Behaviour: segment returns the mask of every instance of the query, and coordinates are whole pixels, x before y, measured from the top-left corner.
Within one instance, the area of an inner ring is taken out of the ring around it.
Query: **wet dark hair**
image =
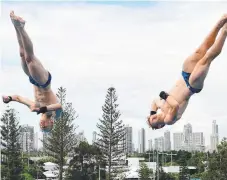
[[[152,124],[151,127],[153,130],[160,129],[164,127],[166,125],[164,124]]]
[[[47,118],[51,118],[53,114],[54,113],[50,111],[45,113],[47,117]]]

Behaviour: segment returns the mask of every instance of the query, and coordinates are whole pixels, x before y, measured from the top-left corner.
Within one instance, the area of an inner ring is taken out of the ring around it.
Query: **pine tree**
[[[44,149],[46,154],[56,159],[57,164],[58,162],[59,172],[59,180],[62,180],[64,162],[64,158],[66,157],[68,153],[72,152],[77,143],[77,140],[75,130],[77,128],[73,123],[73,122],[77,117],[75,116],[76,112],[72,106],[72,103],[67,103],[65,97],[66,99],[66,89],[62,87],[61,86],[58,90],[57,97],[58,97],[63,108],[63,110],[61,114],[61,117],[57,120],[55,120],[54,126],[51,132],[46,136],[45,140],[43,140]]]
[[[179,163],[180,167],[179,178],[179,180],[188,180],[189,178],[188,170],[187,165],[186,156],[183,152],[180,157]]]
[[[105,98],[105,103],[102,107],[103,112],[102,119],[98,119],[101,121],[97,124],[97,126],[100,131],[101,132],[97,134],[98,136],[98,140],[95,144],[99,147],[102,152],[103,153],[106,164],[108,167],[108,179],[111,180],[119,174],[118,170],[112,166],[119,165],[119,164],[120,159],[124,156],[125,148],[124,144],[125,138],[125,129],[122,120],[119,119],[121,115],[120,111],[118,110],[118,106],[119,106],[116,102],[118,98],[116,94],[116,91],[114,87],[110,87],[107,91],[106,100]]]
[[[147,164],[146,164],[142,162],[141,161],[140,166],[138,173],[140,179],[143,180],[147,180],[151,179],[151,175],[153,174],[152,170],[148,168]]]
[[[20,150],[19,137],[20,128],[18,120],[16,116],[16,111],[13,109],[7,109],[4,113],[1,118],[2,125],[1,126],[1,144],[4,143],[5,145],[4,154],[6,155],[7,159],[7,165],[3,168],[7,171],[3,173],[7,176],[5,178],[8,180],[12,180],[10,179],[16,180],[20,178],[20,173],[22,170],[21,155]]]
[[[82,180],[83,179],[92,179],[98,172],[95,171],[97,166],[99,166],[99,162],[101,161],[101,153],[97,146],[91,145],[84,141],[81,141],[78,146],[74,149],[74,154],[73,159],[70,160],[69,165],[68,171],[66,174],[66,180],[80,179],[77,177],[80,176]]]

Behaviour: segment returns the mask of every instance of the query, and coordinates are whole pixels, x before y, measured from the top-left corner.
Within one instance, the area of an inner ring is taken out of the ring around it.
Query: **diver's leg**
[[[48,72],[34,54],[32,41],[25,30],[23,24],[26,22],[21,18],[19,17],[14,15],[14,21],[16,25],[16,27],[20,35],[24,50],[24,58],[28,68],[30,74],[35,81],[40,84],[44,84],[47,82],[48,78]]]
[[[213,61],[221,52],[225,42],[227,34],[227,22],[222,29],[222,30],[219,36],[212,47],[209,50],[205,55],[196,65],[190,77],[189,82],[192,87],[198,89],[202,89],[203,87],[204,82],[209,70],[210,65]]]
[[[10,14],[10,16],[12,20],[12,22],[16,31],[16,34],[19,46],[19,51],[21,59],[21,62],[22,68],[24,71],[26,75],[30,76],[28,68],[25,60],[24,53],[24,49],[20,34],[19,33],[17,29],[14,24],[13,17],[14,19],[14,14],[13,10]]]
[[[221,28],[224,26],[225,22],[227,22],[227,15],[223,15],[210,32],[201,44],[192,55],[189,56],[185,61],[183,65],[183,71],[187,72],[188,73],[192,73],[196,65],[205,55],[210,48],[215,42],[215,40]]]

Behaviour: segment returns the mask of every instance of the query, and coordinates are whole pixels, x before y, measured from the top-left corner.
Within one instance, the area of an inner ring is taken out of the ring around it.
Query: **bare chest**
[[[51,91],[53,90],[46,90],[38,88],[37,87],[34,91],[35,99],[36,104],[40,106],[44,106],[57,103],[57,99],[56,95]]]

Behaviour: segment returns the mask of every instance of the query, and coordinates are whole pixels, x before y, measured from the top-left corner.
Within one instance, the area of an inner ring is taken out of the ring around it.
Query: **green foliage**
[[[192,166],[195,166],[197,169],[199,174],[200,173],[201,173],[205,171],[205,163],[208,159],[207,158],[208,154],[203,152],[195,152],[192,156],[188,164]]]
[[[3,179],[3,177],[6,177],[7,179],[8,175],[8,167],[5,165],[1,165],[1,179]]]
[[[179,166],[179,164],[175,162],[172,162],[172,166]],[[166,166],[171,166],[171,162],[169,162],[164,165]]]
[[[217,149],[218,149],[217,152],[213,152],[213,153],[209,155],[208,167],[208,171],[202,174],[202,180],[217,180],[215,179],[221,180],[225,180],[227,176],[227,172],[226,168],[227,164],[227,142],[225,137],[221,142]]]
[[[178,173],[167,173],[167,175],[169,178],[170,179],[166,178],[169,180],[179,180],[178,175]]]
[[[28,173],[24,173],[22,174],[21,175],[21,180],[35,180],[35,178],[31,177],[33,176]]]
[[[58,163],[57,159],[54,158],[50,156],[51,157],[47,157],[37,160],[38,165],[39,164],[43,164],[47,162]]]
[[[67,154],[73,151],[73,147],[77,144],[77,138],[75,132],[76,127],[72,122],[76,119],[75,115],[76,113],[73,107],[72,108],[72,103],[67,103],[65,97],[66,99],[66,89],[61,87],[58,90],[57,98],[58,97],[63,108],[63,110],[61,114],[61,118],[57,120],[55,120],[54,128],[52,130],[47,136],[45,140],[43,143],[45,151],[48,155],[54,158],[59,166],[59,180],[63,180],[62,179],[64,160]]]
[[[116,169],[112,172],[111,170],[113,166],[118,164],[119,161],[124,154],[125,148],[124,144],[125,136],[125,128],[123,124],[122,120],[119,119],[121,114],[119,110],[118,109],[117,99],[118,99],[115,88],[111,87],[107,90],[107,94],[106,96],[104,105],[102,107],[103,112],[102,119],[100,119],[100,121],[97,125],[98,128],[100,132],[98,135],[98,140],[95,144],[100,148],[103,154],[105,162],[107,163],[108,167],[108,178],[109,180],[117,176],[117,169]]]
[[[21,174],[28,175],[28,173],[31,177],[36,178],[38,177],[40,179],[44,179],[45,177],[43,174],[44,171],[43,164],[40,164],[37,163],[33,164],[29,164],[29,166],[26,164],[24,164],[23,169],[23,173]]]
[[[67,172],[67,180],[76,179],[76,177],[80,175],[82,177],[86,179],[87,178],[91,178],[97,174],[99,174],[98,173],[95,168],[96,167],[98,167],[101,162],[102,156],[101,151],[96,146],[90,145],[86,142],[80,142],[79,146],[74,149],[74,154],[73,158],[70,162],[69,168]]]
[[[204,174],[204,172],[200,173],[196,173],[191,175],[190,178],[201,178]]]
[[[187,157],[191,157],[189,154],[181,151],[180,153],[180,157],[178,162],[180,166],[179,179],[180,180],[188,180],[189,178],[189,172],[187,166],[187,161],[185,161],[189,158]]]
[[[176,180],[177,178],[173,175],[175,174],[165,173],[162,168],[161,169],[159,173],[159,180],[168,180],[166,179],[171,180]]]
[[[151,179],[151,177],[153,173],[153,171],[152,170],[148,168],[147,164],[142,162],[141,164],[140,162],[140,167],[138,173],[140,179],[143,180],[147,180]]]
[[[21,157],[20,150],[20,145],[18,141],[19,139],[19,134],[20,128],[19,123],[17,119],[16,112],[14,109],[7,109],[3,114],[1,118],[2,125],[1,126],[1,144],[4,142],[6,145],[4,152],[7,158],[7,165],[3,167],[5,171],[3,174],[6,179],[11,179],[16,180],[20,178],[20,173],[22,169]]]

